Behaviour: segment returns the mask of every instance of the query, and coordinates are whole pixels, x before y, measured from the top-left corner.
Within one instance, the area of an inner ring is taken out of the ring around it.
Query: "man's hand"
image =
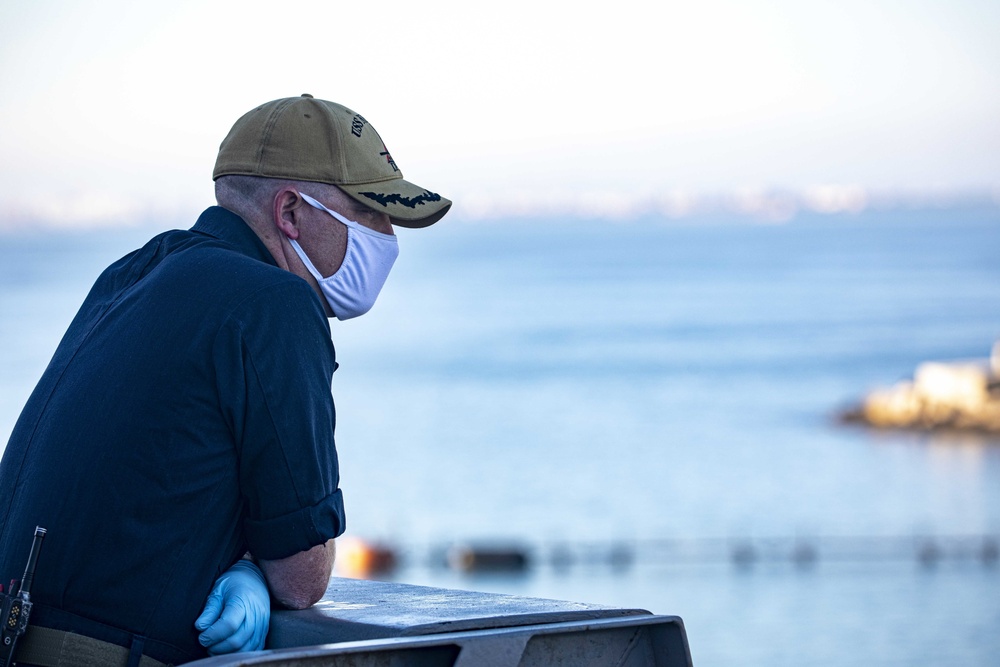
[[[203,612],[195,622],[195,628],[200,631],[199,642],[213,655],[263,649],[269,625],[270,609],[270,595],[261,570],[249,560],[240,560],[218,578],[206,602]]]

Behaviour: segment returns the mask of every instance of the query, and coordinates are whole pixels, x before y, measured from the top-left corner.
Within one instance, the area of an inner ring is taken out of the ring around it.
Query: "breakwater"
[[[865,424],[873,427],[919,429],[925,430],[946,429],[981,432],[1000,435],[1000,342],[996,342],[989,358],[946,362],[942,361],[925,362],[917,367],[912,380],[899,382],[888,388],[880,388],[868,394],[861,403],[842,412],[840,416],[844,422]]]

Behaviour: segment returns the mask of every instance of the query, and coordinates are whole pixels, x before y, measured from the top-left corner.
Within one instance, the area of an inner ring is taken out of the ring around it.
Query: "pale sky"
[[[513,0],[489,4],[446,0],[361,2],[286,0],[281,2],[38,0],[31,2],[0,3],[0,227],[28,217],[66,226],[172,215],[182,224],[212,201],[211,173],[218,145],[236,118],[261,102],[308,92],[360,111],[378,130],[407,178],[455,200],[455,216],[520,202],[527,208],[543,202],[645,197],[668,193],[841,186],[882,189],[1000,192],[1000,6],[995,0],[709,0],[697,2],[557,2]]]

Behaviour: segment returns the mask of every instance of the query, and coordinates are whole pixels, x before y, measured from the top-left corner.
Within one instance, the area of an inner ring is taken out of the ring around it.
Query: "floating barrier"
[[[821,563],[846,562],[910,561],[928,567],[951,561],[979,562],[984,566],[1000,565],[1000,535],[962,536],[920,535],[914,536],[872,536],[662,539],[543,543],[457,543],[425,547],[392,545],[345,538],[338,539],[337,574],[354,578],[377,578],[389,575],[398,567],[416,567],[443,568],[470,575],[495,573],[512,575],[548,568],[558,573],[568,573],[574,569],[599,567],[621,572],[637,567],[728,563],[739,568],[749,568],[759,563],[784,563],[803,568]]]
[[[445,559],[447,566],[452,569],[464,572],[522,572],[529,568],[530,558],[526,549],[518,546],[488,546],[454,545],[447,549]]]

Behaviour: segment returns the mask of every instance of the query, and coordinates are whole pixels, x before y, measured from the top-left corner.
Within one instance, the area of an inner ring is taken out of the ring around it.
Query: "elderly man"
[[[350,319],[370,310],[399,251],[392,226],[423,227],[440,220],[451,202],[405,180],[375,129],[360,115],[340,105],[304,96],[271,101],[240,117],[221,146],[214,172],[218,205],[205,211],[191,230],[165,232],[109,267],[97,280],[19,418],[0,464],[0,573],[20,574],[36,524],[49,529],[34,581],[31,626],[18,647],[18,663],[44,666],[87,655],[100,665],[177,664],[215,653],[263,647],[270,596],[285,607],[302,608],[317,602],[327,587],[334,558],[333,539],[345,530],[334,434],[335,414],[330,387],[336,361],[327,318]]]

